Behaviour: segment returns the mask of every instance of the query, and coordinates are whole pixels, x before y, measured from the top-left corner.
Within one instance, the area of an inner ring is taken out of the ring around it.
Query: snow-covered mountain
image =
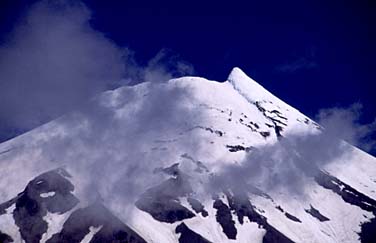
[[[0,145],[0,242],[154,242],[158,243],[235,242],[375,242],[376,222],[376,158],[346,143],[327,136],[324,128],[273,95],[235,67],[225,82],[217,82],[195,77],[185,77],[162,83],[143,83],[106,92],[79,110],[66,115]]]

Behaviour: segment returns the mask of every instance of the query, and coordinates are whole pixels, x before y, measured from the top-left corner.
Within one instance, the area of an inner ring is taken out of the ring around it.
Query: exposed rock
[[[155,219],[162,222],[173,223],[184,219],[191,218],[195,216],[193,212],[188,209],[180,204],[178,197],[185,196],[191,192],[192,190],[190,186],[186,180],[182,176],[178,176],[175,178],[171,178],[167,180],[161,184],[155,187],[151,188],[146,191],[136,203],[136,205],[139,209],[148,213]]]
[[[225,204],[219,199],[216,199],[213,205],[214,208],[217,209],[216,218],[217,221],[221,226],[228,239],[236,239],[237,231],[236,227],[235,226],[235,222],[232,218],[232,215],[229,207]]]
[[[277,209],[283,213],[284,213],[284,212],[283,208],[279,205],[275,207],[277,208],[275,209]]]
[[[359,233],[360,239],[362,243],[374,243],[376,238],[376,218],[372,218],[371,220],[361,225],[361,232]]]
[[[287,124],[277,119],[266,114],[267,110],[261,106],[261,103],[257,101],[257,102],[254,103],[259,110],[259,111],[263,113],[263,115],[271,121],[274,125],[275,126],[265,123],[268,127],[274,127],[275,133],[278,138],[281,138],[282,136],[281,132],[283,131],[283,127],[280,125],[287,126]],[[275,113],[280,118],[286,120],[288,119],[280,115],[279,111],[275,110],[274,110],[270,113]]]
[[[316,218],[320,221],[322,222],[331,220],[320,213],[320,212],[311,205],[310,204],[310,209],[306,209],[305,211],[309,214]]]
[[[203,237],[190,229],[183,223],[182,223],[176,227],[175,232],[176,233],[180,233],[179,242],[180,243],[211,243]]]
[[[247,196],[243,195],[238,195],[232,196],[227,192],[227,196],[231,210],[234,210],[238,217],[239,222],[242,224],[244,223],[244,217],[248,217],[249,221],[257,223],[261,227],[262,227],[266,230],[266,234],[264,235],[263,242],[266,243],[272,243],[276,242],[280,243],[292,243],[293,241],[291,240],[276,229],[267,222],[267,218],[261,215],[256,211],[254,207],[249,200]]]
[[[71,193],[75,187],[65,178],[68,174],[65,170],[61,169],[50,171],[42,174],[31,181],[28,184],[24,191],[15,198],[11,200],[15,201],[16,205],[13,215],[16,224],[19,228],[22,237],[26,243],[30,243],[39,242],[43,234],[47,231],[48,225],[43,218],[47,213],[47,212],[63,214],[71,209],[78,203],[78,199]],[[41,193],[54,192],[53,196],[44,198],[40,196]]]
[[[188,197],[187,202],[188,200],[188,202],[196,213],[202,213],[200,214],[204,217],[207,217],[208,216],[208,212],[204,209],[204,207],[201,203],[201,202],[191,197]]]
[[[254,125],[258,130],[260,128],[258,124],[256,123],[251,121],[250,124]]]
[[[270,132],[266,131],[261,131],[263,132],[259,132],[260,134],[261,135],[266,138],[266,137],[270,136]]]
[[[276,110],[273,110],[269,112],[272,113],[281,114],[280,111]]]
[[[14,242],[14,240],[8,235],[4,233],[3,234],[0,230],[0,242],[3,243],[7,243]]]
[[[347,203],[357,206],[364,210],[371,212],[376,216],[376,201],[373,199],[359,192],[350,186],[331,175],[320,170],[318,174],[315,178],[316,182],[323,187],[332,191],[341,196],[343,200]],[[361,226],[361,231],[359,234],[362,242],[374,242],[376,229],[376,218],[372,218],[369,222],[363,223]]]
[[[137,201],[136,205],[139,209],[144,211],[148,213],[155,219],[162,222],[172,223],[186,219],[191,218],[195,216],[190,210],[180,204],[178,200],[173,199],[143,198]]]
[[[270,128],[275,127],[273,125],[266,123],[264,124]]]
[[[15,201],[19,198],[17,197],[14,198],[4,203],[0,204],[0,215],[2,215],[6,213],[6,209],[7,209],[12,205],[15,203],[17,202]]]
[[[344,201],[348,203],[359,207],[364,210],[371,212],[376,212],[376,201],[373,199],[359,192],[350,186],[344,183],[338,179],[334,177],[323,171],[319,171],[318,175],[314,178],[317,183],[325,188],[330,190],[341,196]]]
[[[226,148],[230,149],[229,150],[229,152],[233,152],[244,151],[248,152],[253,148],[252,146],[248,147],[245,147],[241,145],[226,145]]]
[[[196,128],[200,128],[210,132],[211,133],[213,133],[221,137],[224,135],[224,131],[223,133],[222,131],[213,129],[214,128],[206,127],[199,126]]]
[[[301,223],[301,220],[298,218],[294,216],[287,212],[285,212],[285,216],[289,219],[293,221]]]
[[[274,128],[275,130],[276,135],[278,138],[282,137],[281,131],[282,133],[283,129],[282,127],[275,124]]]
[[[101,203],[98,202],[85,208],[78,209],[71,214],[64,224],[62,231],[52,236],[46,243],[79,243],[90,231],[91,226],[97,227],[101,226],[100,230],[94,235],[90,242],[91,243],[107,243],[113,242],[136,243],[147,243],[144,239],[114,216],[112,214],[109,210],[104,207]]]

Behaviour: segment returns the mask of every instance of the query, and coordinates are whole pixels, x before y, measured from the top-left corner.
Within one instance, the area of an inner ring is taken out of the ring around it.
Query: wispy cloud
[[[7,126],[27,129],[56,116],[82,102],[121,78],[125,70],[122,50],[100,33],[92,29],[89,24],[90,12],[82,3],[70,1],[42,1],[32,6],[26,17],[17,25],[8,43],[0,48],[0,120]]]
[[[316,55],[315,49],[314,48],[310,48],[305,54],[303,54],[299,57],[289,60],[284,63],[277,65],[275,69],[280,72],[292,73],[301,70],[308,70],[318,68],[318,64],[315,59]]]
[[[281,191],[287,191],[295,195],[304,196],[305,185],[317,174],[318,170],[333,162],[340,163],[341,159],[346,157],[353,150],[349,144],[344,142],[344,140],[351,144],[359,146],[366,150],[372,149],[376,142],[369,137],[376,132],[376,120],[368,124],[363,124],[359,123],[359,117],[361,114],[361,105],[356,103],[348,107],[336,107],[319,110],[316,121],[322,126],[321,132],[310,134],[301,134],[286,136],[277,143],[259,147],[249,153],[244,160],[237,164],[228,165],[223,167],[220,173],[217,174],[210,183],[209,191],[213,192],[217,192],[223,188],[235,191],[239,190],[243,193],[255,186],[266,192]]]
[[[316,117],[320,122],[323,127],[325,127],[326,132],[331,134],[334,136],[344,140],[366,151],[371,151],[375,150],[376,141],[374,141],[373,137],[376,131],[376,118],[372,121],[368,123],[361,123],[360,120],[362,114],[362,110],[363,106],[359,103],[355,103],[347,107],[336,107],[324,109],[321,109]]]
[[[87,195],[93,197],[94,191],[99,191],[102,196],[107,198],[122,197],[124,203],[131,201],[138,192],[153,180],[152,171],[156,166],[163,166],[164,162],[150,156],[143,151],[145,141],[152,143],[156,132],[165,131],[166,135],[177,126],[188,122],[190,112],[182,104],[189,92],[178,88],[162,89],[159,85],[172,78],[193,73],[193,67],[170,50],[162,49],[143,66],[136,62],[135,53],[127,48],[120,47],[90,25],[91,11],[79,1],[60,0],[56,1],[43,0],[33,5],[14,30],[9,42],[0,47],[0,129],[6,132],[15,129],[25,131],[64,114],[66,115],[55,121],[56,128],[64,134],[45,131],[44,135],[51,138],[48,144],[35,140],[36,151],[40,149],[41,157],[36,161],[8,170],[4,163],[0,174],[21,173],[37,173],[65,165],[73,172],[77,173],[77,179],[88,182]],[[132,85],[148,81],[148,93],[138,93],[128,86],[120,89],[120,98],[113,98],[115,104],[104,104],[99,97],[110,94],[101,91],[124,85]],[[122,109],[130,109],[134,116],[121,118]],[[11,164],[13,159],[9,157],[6,163]],[[199,115],[195,113],[194,118],[199,120]],[[16,179],[17,175],[13,174],[9,176]],[[26,155],[20,152],[16,157]],[[113,105],[117,107],[107,107]]]
[[[318,65],[315,61],[307,59],[308,58],[302,57],[291,62],[285,63],[277,66],[276,69],[277,70],[283,72],[295,72],[299,70],[306,69],[313,69],[318,67]]]
[[[25,131],[32,128],[69,111],[79,107],[92,97],[104,90],[126,84],[147,81],[157,82],[179,76],[192,73],[193,69],[191,65],[180,60],[178,56],[165,50],[160,51],[146,66],[138,64],[135,60],[133,52],[125,47],[119,47],[102,33],[97,31],[90,24],[91,12],[81,1],[50,1],[44,0],[34,4],[16,26],[7,43],[0,47],[0,135],[15,130]]]

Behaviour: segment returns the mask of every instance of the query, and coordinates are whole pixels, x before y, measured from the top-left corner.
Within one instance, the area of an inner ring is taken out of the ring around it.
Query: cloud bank
[[[235,192],[249,192],[254,186],[266,192],[286,191],[294,195],[305,196],[304,187],[312,178],[316,176],[320,169],[333,162],[340,163],[341,159],[345,158],[352,150],[351,145],[358,146],[366,151],[372,150],[376,142],[370,138],[376,130],[376,122],[365,124],[359,123],[359,118],[361,114],[361,105],[356,103],[348,107],[338,107],[323,109],[318,112],[316,119],[321,126],[321,132],[314,134],[305,134],[291,135],[283,138],[278,143],[270,144],[256,148],[247,155],[245,159],[238,164],[229,165],[223,168],[221,172],[213,178],[209,185],[209,191],[213,192],[217,192],[223,189],[229,189]]]
[[[174,77],[192,73],[193,69],[191,65],[180,60],[178,56],[162,49],[146,66],[139,65],[134,58],[135,54],[127,48],[118,46],[103,34],[95,30],[90,24],[92,13],[81,1],[49,1],[45,0],[32,5],[26,16],[20,20],[9,38],[7,43],[0,47],[0,135],[7,136],[13,131],[26,131],[69,111],[77,108],[97,94],[105,90],[127,84],[132,84],[147,81],[158,82],[167,80]]]
[[[0,48],[0,119],[5,125],[25,129],[35,126],[68,110],[121,79],[125,70],[122,51],[113,43],[90,27],[90,11],[83,5],[78,2],[44,1],[33,5],[25,18],[19,24],[14,31],[8,43]]]

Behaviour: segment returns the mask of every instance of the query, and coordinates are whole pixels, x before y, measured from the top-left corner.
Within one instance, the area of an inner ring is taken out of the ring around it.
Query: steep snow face
[[[36,201],[41,209],[37,214],[39,224],[48,226],[46,230],[39,229],[41,234],[36,236],[47,242],[65,238],[75,228],[74,238],[86,242],[100,242],[113,236],[116,240],[133,238],[140,242],[337,242],[358,242],[361,225],[373,219],[376,211],[376,159],[369,155],[347,144],[323,140],[320,126],[297,110],[280,100],[242,72],[239,68],[234,68],[226,82],[218,82],[196,77],[185,77],[158,84],[146,83],[105,92],[80,111],[73,112],[0,145],[0,204],[0,233],[6,234],[15,240],[20,239],[19,220],[15,223],[14,214],[19,215],[23,205],[18,193],[31,191],[31,201]],[[71,176],[63,175],[74,186],[69,192],[80,201],[59,215],[49,201],[54,201],[59,195],[60,187],[41,187],[35,178],[44,172],[63,167]],[[328,155],[313,155],[319,146],[327,148]],[[84,224],[75,227],[76,215],[82,216]],[[92,212],[99,208],[101,217],[93,217]],[[33,187],[27,186],[33,180]]]
[[[317,124],[294,108],[290,106],[278,98],[268,91],[255,81],[246,75],[243,71],[238,68],[234,68],[230,74],[228,78],[228,82],[230,82],[235,90],[236,90],[247,100],[252,104],[256,104],[266,110],[264,114],[271,118],[269,119],[274,119],[278,120],[277,124],[281,125],[288,124],[285,128],[285,133],[297,133],[299,134],[303,132],[317,132],[317,130],[313,129],[314,127],[319,128],[318,124]],[[283,113],[284,117],[289,119],[284,119],[282,116]],[[279,112],[272,112],[277,111]]]
[[[230,82],[234,88],[236,90],[242,95],[246,97],[250,102],[265,101],[271,101],[277,104],[284,104],[284,102],[283,102],[272,94],[251,78],[246,75],[240,68],[235,67],[231,72],[228,78],[228,82]]]

